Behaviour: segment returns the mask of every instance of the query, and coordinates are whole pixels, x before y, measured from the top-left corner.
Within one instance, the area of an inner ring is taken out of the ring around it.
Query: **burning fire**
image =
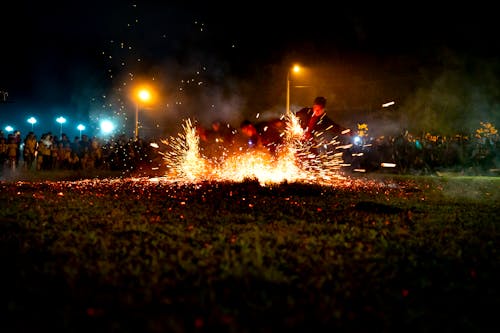
[[[181,182],[220,181],[233,181],[240,182],[246,179],[257,179],[261,185],[286,182],[299,182],[329,184],[336,179],[342,178],[338,172],[343,163],[341,151],[330,150],[326,153],[315,155],[311,151],[312,146],[311,142],[301,140],[303,133],[298,118],[291,114],[286,114],[286,126],[283,143],[278,148],[275,156],[269,152],[256,149],[249,150],[245,147],[239,147],[231,150],[227,149],[223,152],[223,156],[215,158],[207,158],[200,153],[200,139],[191,119],[186,120],[183,126],[184,133],[179,133],[178,137],[172,137],[168,140],[160,141],[170,147],[167,152],[162,153],[170,172],[169,176]],[[339,142],[334,140],[327,145],[338,146]]]

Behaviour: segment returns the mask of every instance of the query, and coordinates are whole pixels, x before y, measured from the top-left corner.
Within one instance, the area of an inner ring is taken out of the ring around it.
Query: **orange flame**
[[[171,149],[163,154],[167,166],[171,172],[170,176],[182,182],[197,182],[206,180],[221,181],[233,181],[240,182],[246,179],[256,179],[262,185],[285,182],[294,182],[329,183],[336,179],[342,178],[338,172],[342,164],[342,152],[333,152],[317,155],[310,153],[311,143],[301,140],[303,133],[297,117],[292,114],[287,114],[287,126],[285,130],[283,144],[278,147],[277,154],[273,155],[267,151],[240,149],[236,152],[229,153],[225,152],[225,156],[215,159],[206,158],[200,154],[199,145],[199,137],[192,121],[188,119],[183,126],[184,133],[180,133],[178,137],[161,141]],[[329,144],[338,144],[337,141]]]

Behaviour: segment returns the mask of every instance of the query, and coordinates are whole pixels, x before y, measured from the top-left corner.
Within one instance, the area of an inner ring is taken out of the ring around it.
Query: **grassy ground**
[[[7,180],[0,181],[0,254],[3,265],[0,292],[4,306],[0,328],[3,332],[48,330],[66,332],[274,332],[279,331],[306,332],[382,332],[489,332],[500,306],[500,228],[500,177],[399,176],[386,174],[370,174],[347,177],[330,186],[307,184],[283,184],[263,187],[256,182],[183,184],[145,178],[96,178],[43,181],[39,179]]]

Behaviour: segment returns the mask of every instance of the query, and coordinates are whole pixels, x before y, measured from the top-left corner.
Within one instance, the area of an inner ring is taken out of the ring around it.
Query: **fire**
[[[276,156],[267,151],[248,149],[241,147],[233,151],[225,150],[222,156],[210,159],[202,155],[199,148],[200,140],[193,122],[188,119],[183,126],[184,133],[161,142],[167,145],[170,149],[163,154],[167,166],[171,172],[170,176],[182,182],[217,181],[233,181],[240,182],[246,179],[257,179],[261,185],[286,182],[329,183],[336,179],[342,178],[338,172],[342,164],[342,152],[336,152],[332,150],[327,153],[317,155],[310,153],[311,143],[301,140],[303,132],[298,120],[293,114],[287,114],[287,126],[284,132],[283,144],[278,147]],[[327,145],[338,145],[338,141],[332,141]]]
[[[178,137],[173,139],[169,142],[163,139],[162,142],[168,145],[173,149],[166,153],[164,158],[167,162],[167,166],[172,170],[177,177],[180,177],[190,181],[195,181],[203,177],[210,170],[209,165],[209,161],[205,160],[200,154],[199,149],[199,138],[191,121],[188,119],[183,126],[184,134],[180,133]]]
[[[298,177],[297,173],[298,169],[294,164],[283,165],[280,159],[274,160],[269,153],[262,151],[257,151],[253,152],[246,152],[240,155],[236,155],[232,156],[225,161],[217,173],[217,180],[223,180],[242,181],[246,179],[258,179],[261,184],[275,183],[279,183],[285,180],[294,180]]]

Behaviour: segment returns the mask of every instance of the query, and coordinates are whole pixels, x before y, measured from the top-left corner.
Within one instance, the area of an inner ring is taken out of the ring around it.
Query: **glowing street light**
[[[5,127],[5,129],[8,133],[13,132],[14,128],[12,126],[8,125]]]
[[[110,120],[103,120],[100,124],[101,132],[102,130],[103,134],[108,134],[112,132],[114,130],[115,126]]]
[[[79,124],[77,127],[78,131],[79,129],[80,135],[80,141],[82,138],[82,131],[85,130],[85,126],[83,124]]]
[[[32,117],[31,117],[27,120],[32,126],[32,132],[34,128],[34,124],[37,122],[36,118]]]
[[[296,73],[300,72],[301,69],[299,65],[294,65],[292,68],[287,71],[287,77],[286,96],[286,113],[289,114],[290,112],[290,73],[292,70],[295,74]]]
[[[138,101],[136,101],[135,120],[135,138],[138,139],[139,137],[139,125],[138,127],[139,122],[138,118],[139,112],[139,101],[147,102],[151,99],[151,92],[147,89],[143,88],[138,91],[137,94]]]
[[[62,140],[62,126],[64,122],[65,124],[66,120],[64,117],[61,116],[56,119],[56,120],[60,125],[60,137]]]

